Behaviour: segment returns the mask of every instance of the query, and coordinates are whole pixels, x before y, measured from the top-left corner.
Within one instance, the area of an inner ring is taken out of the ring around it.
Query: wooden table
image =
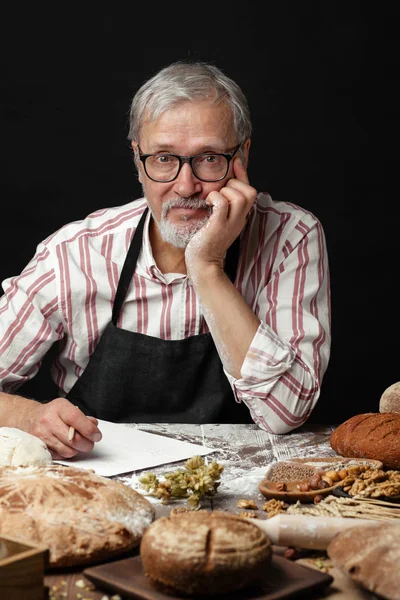
[[[265,519],[267,514],[261,508],[266,500],[258,490],[258,485],[265,473],[267,466],[273,461],[290,459],[296,457],[319,457],[338,456],[329,446],[329,436],[335,427],[313,425],[305,426],[287,435],[273,435],[262,430],[254,424],[211,424],[203,425],[181,424],[133,424],[132,427],[148,432],[214,448],[216,452],[208,455],[208,460],[215,460],[224,467],[218,492],[213,498],[202,501],[201,507],[210,510],[227,510],[233,513],[244,512],[236,506],[239,499],[253,499],[259,508],[256,512],[258,518]],[[50,589],[50,600],[102,600],[113,595],[100,590],[92,590],[75,586],[77,582],[88,583],[82,576],[82,568],[74,572],[45,576],[45,583]],[[370,594],[359,590],[333,568],[328,571],[334,578],[334,582],[323,594],[315,595],[311,598],[328,598],[332,600],[359,600],[374,597]],[[177,501],[169,505],[163,505],[158,501],[151,499],[154,504],[157,518],[169,514],[171,509],[185,504],[185,500]],[[114,477],[142,492],[137,478],[143,471],[121,476]],[[183,462],[150,469],[159,476],[183,466]],[[302,564],[311,564],[301,558]]]

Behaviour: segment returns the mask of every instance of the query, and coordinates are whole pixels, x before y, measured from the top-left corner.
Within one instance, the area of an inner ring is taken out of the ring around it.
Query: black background
[[[399,332],[397,278],[398,271],[397,114],[397,32],[395,15],[386,8],[367,9],[363,3],[351,2],[288,2],[262,3],[263,11],[249,5],[213,4],[130,4],[107,11],[98,6],[76,10],[69,4],[57,5],[57,11],[19,6],[2,12],[0,106],[1,164],[0,280],[19,273],[32,256],[37,243],[65,223],[82,218],[95,209],[122,204],[141,195],[127,139],[129,105],[134,92],[151,75],[174,60],[191,59],[213,62],[237,81],[247,96],[252,113],[254,130],[249,165],[250,182],[260,191],[268,191],[274,198],[294,202],[313,212],[321,220],[327,237],[332,287],[332,354],[322,393],[312,418],[316,422],[338,422],[358,412],[377,411],[383,389],[400,379],[398,348]]]

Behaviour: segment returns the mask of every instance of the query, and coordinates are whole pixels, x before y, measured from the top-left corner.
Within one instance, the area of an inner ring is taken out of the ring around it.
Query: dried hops
[[[145,474],[139,478],[140,485],[151,495],[158,498],[165,504],[174,498],[187,498],[187,505],[194,510],[200,507],[200,501],[203,496],[211,496],[215,494],[220,483],[220,477],[224,467],[215,461],[209,464],[205,464],[204,458],[200,456],[194,456],[184,463],[185,468],[164,475],[164,480],[160,481],[154,473],[150,472]]]

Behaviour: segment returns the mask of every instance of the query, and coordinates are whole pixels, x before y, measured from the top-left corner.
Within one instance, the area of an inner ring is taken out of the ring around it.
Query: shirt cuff
[[[253,339],[247,353],[241,369],[241,379],[236,379],[224,371],[232,386],[238,390],[245,391],[259,388],[261,385],[264,389],[267,384],[273,385],[278,378],[291,367],[297,355],[288,342],[284,341],[265,323],[261,322]]]

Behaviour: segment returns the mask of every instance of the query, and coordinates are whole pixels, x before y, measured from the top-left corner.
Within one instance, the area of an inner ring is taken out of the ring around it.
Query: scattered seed
[[[250,499],[239,499],[237,503],[237,507],[245,509],[259,510],[258,509],[257,505],[254,500]]]

